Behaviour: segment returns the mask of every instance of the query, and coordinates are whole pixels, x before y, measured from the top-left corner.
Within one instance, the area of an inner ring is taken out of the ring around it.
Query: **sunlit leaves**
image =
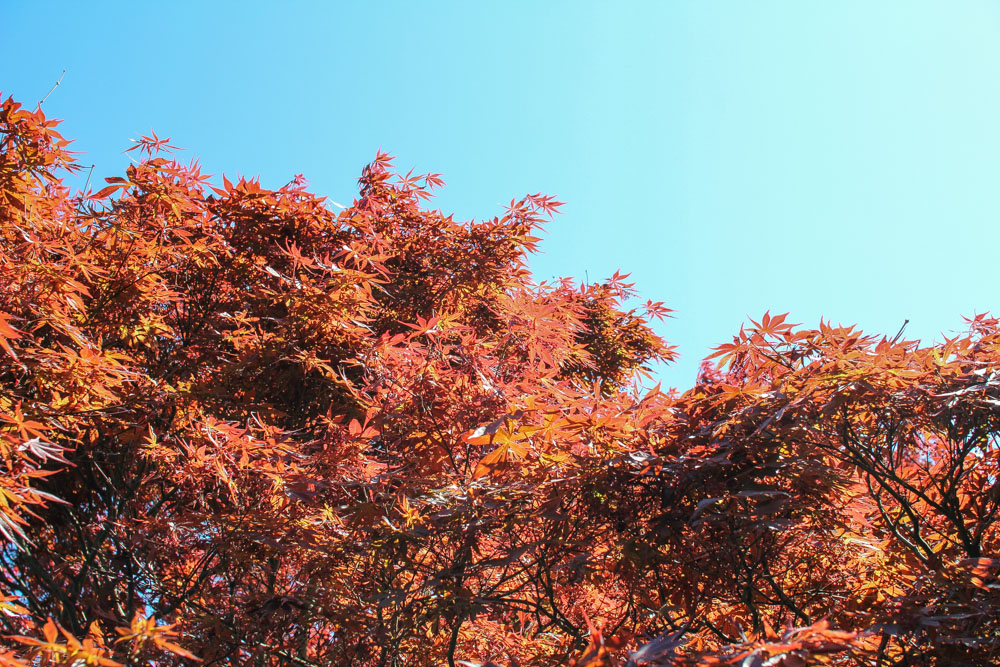
[[[175,655],[194,660],[198,659],[188,651],[173,643],[172,638],[179,634],[172,630],[173,625],[160,625],[152,618],[145,618],[136,613],[128,627],[115,628],[119,636],[115,643],[129,643],[141,650],[145,644],[149,644]]]
[[[493,217],[467,222],[427,208],[440,174],[394,173],[391,156],[381,151],[360,175],[358,197],[347,207],[311,194],[301,174],[274,190],[255,178],[210,177],[154,132],[135,141],[132,164],[95,193],[70,194],[61,182],[76,166],[53,122],[8,100],[0,106],[0,619],[9,642],[0,665],[216,664],[221,665],[694,665],[912,664],[919,659],[987,664],[998,657],[1000,322],[984,314],[969,319],[970,331],[930,346],[821,322],[812,330],[766,312],[717,349],[689,391],[641,390],[652,363],[676,355],[647,325],[671,314],[660,301],[639,305],[626,273],[583,285],[567,280],[536,284],[526,266],[543,226],[562,204],[541,193],[513,199]]]

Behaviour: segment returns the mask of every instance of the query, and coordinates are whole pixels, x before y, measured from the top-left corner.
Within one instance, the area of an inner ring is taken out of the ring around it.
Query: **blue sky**
[[[693,382],[699,359],[763,311],[791,312],[791,320],[815,326],[821,317],[892,335],[908,317],[908,335],[929,340],[962,327],[961,314],[1000,309],[997,290],[1000,195],[1000,4],[984,2],[836,2],[775,1],[539,2],[60,2],[1,0],[0,5],[0,91],[33,105],[67,69],[62,84],[44,104],[99,176],[113,175],[125,167],[128,139],[153,130],[190,150],[210,173],[260,175],[264,184],[275,187],[304,172],[315,191],[338,201],[351,200],[361,168],[380,147],[396,155],[399,168],[441,172],[447,183],[436,205],[461,217],[493,217],[511,197],[542,190],[567,202],[531,264],[539,279],[566,275],[593,280],[630,271],[644,299],[663,300],[678,313],[657,330],[681,349],[682,361],[659,371],[664,383],[685,388]]]

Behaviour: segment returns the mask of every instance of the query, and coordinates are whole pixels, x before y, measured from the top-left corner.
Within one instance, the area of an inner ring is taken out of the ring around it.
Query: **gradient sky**
[[[929,340],[964,326],[960,315],[999,309],[997,252],[1000,233],[1000,4],[989,2],[762,1],[538,2],[60,2],[0,0],[0,91],[32,106],[66,70],[65,78],[43,105],[99,177],[122,171],[129,139],[154,129],[200,158],[207,173],[260,175],[265,186],[277,187],[303,172],[316,192],[338,201],[351,200],[361,168],[380,147],[396,155],[398,168],[441,172],[448,184],[435,203],[462,218],[493,217],[510,198],[542,190],[567,202],[531,264],[538,279],[567,275],[597,281],[619,270],[631,272],[643,299],[663,300],[678,312],[658,331],[681,349],[682,361],[659,372],[665,384],[686,388],[693,382],[700,357],[738,331],[741,323],[770,309],[814,327],[821,317],[891,336],[909,318],[908,336]]]

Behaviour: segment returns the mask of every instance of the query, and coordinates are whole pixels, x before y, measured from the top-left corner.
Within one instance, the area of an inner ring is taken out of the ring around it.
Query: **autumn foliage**
[[[589,667],[660,665],[988,665],[1000,660],[1000,322],[983,314],[970,319],[968,333],[931,346],[823,323],[810,330],[766,314],[723,345],[687,392],[639,389],[651,363],[675,357],[646,321],[669,312],[658,302],[631,310],[634,293],[621,274],[599,284],[534,283],[525,265],[542,225],[560,203],[539,194],[512,201],[500,217],[464,223],[426,207],[438,175],[397,175],[383,153],[362,172],[357,200],[341,211],[308,191],[301,176],[276,191],[248,179],[211,179],[155,135],[134,143],[135,164],[94,192],[71,192],[63,183],[79,166],[52,121],[7,99],[0,115],[0,665],[571,665]]]

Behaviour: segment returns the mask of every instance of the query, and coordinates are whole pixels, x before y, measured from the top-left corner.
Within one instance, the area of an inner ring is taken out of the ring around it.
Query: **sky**
[[[655,330],[680,349],[681,361],[656,371],[665,386],[690,387],[702,357],[769,309],[811,327],[824,319],[892,336],[908,318],[907,337],[930,341],[963,328],[962,315],[999,309],[997,252],[1000,234],[1000,3],[989,2],[712,0],[435,2],[63,2],[0,0],[0,91],[32,107],[65,74],[44,105],[99,181],[124,170],[128,140],[154,130],[199,158],[206,173],[261,177],[263,185],[276,188],[302,172],[316,193],[347,203],[356,193],[356,178],[380,147],[396,156],[399,169],[442,173],[447,184],[433,205],[462,219],[494,217],[510,199],[541,190],[566,202],[530,264],[538,281],[564,275],[595,282],[620,270],[631,275],[642,300],[662,301],[677,312]]]

